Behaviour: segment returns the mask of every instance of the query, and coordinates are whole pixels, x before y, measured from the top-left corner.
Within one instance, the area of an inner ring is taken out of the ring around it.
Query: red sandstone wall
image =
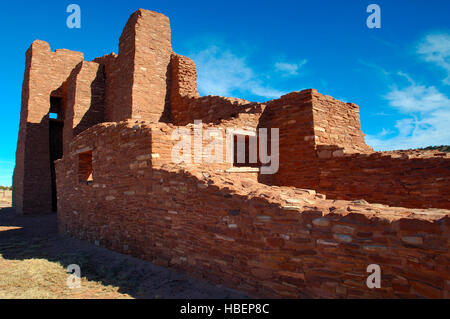
[[[256,114],[260,114],[265,107],[259,103],[255,103],[240,99],[215,96],[206,96],[204,97],[196,98],[184,97],[179,100],[183,104],[177,105],[172,104],[172,122],[175,124],[180,126],[192,123],[196,120],[201,120],[205,123],[212,123],[217,124],[224,120],[226,120],[237,117],[239,113]]]
[[[259,125],[280,129],[280,168],[277,174],[270,176],[261,176],[260,181],[270,185],[289,186],[314,189],[323,193],[332,198],[350,200],[360,198],[373,202],[412,208],[450,208],[450,161],[448,157],[421,158],[395,158],[379,153],[374,153],[371,148],[364,143],[364,135],[360,129],[358,107],[353,104],[344,103],[320,94],[315,89],[292,93],[267,103],[267,107],[263,113]],[[352,156],[347,153],[357,153]]]
[[[230,174],[217,173],[205,166],[201,170],[187,166],[172,166],[163,151],[168,149],[170,126],[130,123],[102,124],[91,128],[76,137],[72,146],[72,153],[57,161],[58,217],[60,231],[120,252],[130,254],[164,266],[168,266],[263,297],[326,297],[359,298],[363,297],[450,298],[449,211],[428,210],[424,211],[328,200],[312,191],[283,187],[270,187]],[[79,184],[77,176],[78,164],[76,152],[87,147],[93,147],[94,180],[92,184]],[[377,263],[382,270],[382,289],[368,289],[365,283],[367,265]]]
[[[261,114],[264,109],[264,105],[257,103],[251,102],[241,99],[212,96],[199,97],[197,90],[197,76],[195,63],[189,58],[179,55],[173,54],[171,61],[171,88],[170,97],[171,122],[177,125],[184,125],[192,123],[196,120],[201,120],[206,123],[213,123],[217,124],[224,120],[228,120],[237,117],[238,113],[257,114]]]
[[[138,10],[136,14],[138,15],[135,27],[135,47],[134,68],[133,91],[133,110],[131,119],[144,119],[156,122],[165,117],[164,111],[169,101],[168,89],[169,90],[168,76],[170,72],[169,66],[172,54],[170,21],[168,17],[162,14],[146,10]]]
[[[62,96],[61,86],[76,65],[83,60],[83,54],[66,50],[58,50],[52,52],[48,43],[38,40],[33,42],[26,54],[26,62],[22,93],[21,117],[20,121],[18,142],[16,154],[16,165],[13,178],[14,190],[13,198],[14,206],[17,212],[25,214],[51,211],[51,174],[49,164],[49,132],[48,115],[50,108],[50,96]]]
[[[105,88],[104,66],[94,62],[82,62],[74,69],[68,79],[63,85],[64,97],[64,107],[63,111],[64,125],[63,132],[64,152],[70,152],[70,143],[74,137],[86,129],[98,123],[104,122]]]
[[[175,101],[175,106],[180,106],[175,100],[183,96],[188,97],[192,97],[196,98],[200,97],[197,88],[197,75],[196,66],[193,60],[187,57],[173,53],[171,56],[171,102],[174,103]]]
[[[446,155],[422,158],[395,157],[381,153],[374,153],[370,155],[360,154],[344,155],[338,152],[338,157],[333,156],[331,151],[322,150],[316,164],[320,171],[320,177],[319,184],[314,188],[332,198],[345,199],[363,198],[368,201],[396,206],[418,208],[428,208],[433,207],[450,209],[450,156]]]
[[[125,53],[122,54],[119,62],[118,60],[118,56],[113,53],[97,58],[94,61],[104,66],[105,74],[105,93],[104,118],[105,122],[109,122],[118,121],[128,117],[130,112],[129,109],[131,105],[131,87],[126,80],[132,81],[131,76],[129,76],[130,72],[124,72],[120,70],[127,70],[127,68],[124,64],[126,63],[126,58]]]
[[[315,141],[313,115],[311,106],[312,102],[311,90],[303,90],[305,91],[291,93],[280,98],[267,103],[267,107],[260,120],[260,126],[268,128],[279,128],[279,158],[280,166],[278,172],[272,176],[263,176],[261,181],[273,185],[285,186],[300,181],[304,188],[311,188],[318,183],[318,170],[313,166],[316,159],[315,150]]]
[[[93,60],[99,63],[105,64],[106,76],[106,121],[118,121],[130,119],[143,119],[155,122],[168,116],[163,113],[168,109],[169,99],[168,95],[169,89],[168,75],[170,71],[169,66],[172,52],[170,22],[165,15],[143,9],[139,9],[131,15],[121,35],[119,42],[119,55],[112,54]]]
[[[311,90],[312,96],[312,109],[314,121],[314,132],[316,145],[335,145],[344,148],[346,152],[368,153],[373,152],[372,148],[365,144],[364,135],[361,129],[359,113],[359,107],[355,104],[349,103],[345,103],[335,99],[330,96],[322,95],[315,90]]]

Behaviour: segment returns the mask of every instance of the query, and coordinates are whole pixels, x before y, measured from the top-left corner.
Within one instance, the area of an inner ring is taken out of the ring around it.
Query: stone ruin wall
[[[94,60],[105,65],[106,75],[106,121],[110,122],[131,119],[145,119],[157,122],[161,119],[168,102],[168,87],[170,83],[167,78],[172,51],[171,44],[171,35],[169,18],[161,14],[145,10],[139,10],[131,15],[120,37],[118,55],[112,54],[101,57]]]
[[[361,130],[359,111],[359,107],[355,104],[342,102],[329,96],[323,95],[312,89],[312,108],[314,124],[314,132],[316,145],[331,145],[341,147],[347,152],[354,153],[370,153],[374,151],[370,146],[366,145],[364,139],[365,134]]]
[[[358,105],[341,102],[312,90],[291,93],[274,100],[262,103],[215,96],[200,97],[197,90],[195,63],[188,58],[175,54],[171,49],[169,19],[160,14],[140,9],[131,16],[120,38],[118,54],[110,54],[86,63],[81,53],[64,50],[51,51],[47,42],[35,41],[27,53],[14,181],[14,207],[24,214],[51,210],[51,173],[49,169],[49,96],[63,98],[63,158],[55,162],[59,227],[61,232],[166,266],[175,267],[203,278],[249,292],[255,296],[284,297],[449,297],[449,211],[429,208],[449,208],[449,158],[444,156],[415,158],[375,152],[364,143],[364,135],[361,131]],[[232,127],[255,131],[259,128],[279,128],[280,169],[275,175],[260,175],[253,170],[238,170],[231,164],[173,164],[170,151],[176,142],[170,138],[173,130],[180,126],[192,132],[194,120],[202,120],[206,126],[223,130]],[[365,286],[366,266],[372,263],[379,263],[383,268],[382,289],[370,290]],[[81,180],[79,169],[84,170],[86,163],[79,160],[92,155],[93,181]],[[424,210],[389,207],[382,204],[415,208],[428,208]]]
[[[362,198],[370,202],[388,204],[386,205],[414,208],[439,208],[450,209],[450,155],[434,153],[431,157],[417,158],[410,158],[393,154],[376,153],[368,154],[345,154],[340,157],[334,157],[330,154],[326,155],[322,153],[316,162],[320,172],[319,183],[314,189],[325,194],[331,198],[347,199]]]
[[[249,292],[253,296],[272,297],[411,298],[423,297],[436,298],[450,298],[449,245],[450,222],[449,211],[396,208],[359,201],[326,200],[324,196],[313,191],[289,187],[271,187],[235,173],[217,172],[225,167],[202,165],[172,164],[169,158],[174,142],[171,138],[174,125],[129,122],[105,123],[91,128],[77,136],[71,146],[71,153],[57,162],[58,208],[58,222],[61,233],[70,235],[122,253],[130,254],[163,266],[173,267],[213,282]],[[90,185],[78,181],[78,153],[92,148],[94,179]],[[374,262],[382,267],[382,288],[370,290],[365,284],[367,266]]]
[[[34,213],[51,211],[51,173],[49,167],[49,120],[48,115],[50,108],[50,96],[57,97],[62,97],[62,84],[67,78],[75,67],[83,60],[83,53],[64,50],[51,51],[49,46],[46,42],[37,40],[31,46],[26,53],[26,62],[22,93],[22,101],[18,140],[16,154],[16,164],[13,177],[13,205],[19,213],[23,212]]]
[[[260,121],[266,127],[280,127],[280,169],[275,175],[259,180],[275,185],[314,189],[334,199],[364,199],[371,202],[395,206],[414,208],[441,208],[450,209],[450,156],[444,153],[434,152],[422,157],[375,152],[364,143],[364,134],[360,131],[359,109],[357,105],[338,101],[330,97],[321,95],[315,90],[306,90],[285,95],[279,99],[268,102]]]
[[[170,104],[171,122],[180,126],[192,123],[196,120],[201,120],[205,123],[212,123],[217,124],[224,120],[235,118],[244,113],[251,114],[261,114],[265,106],[261,103],[250,102],[242,99],[221,97],[222,96],[210,96],[200,97],[197,88],[197,73],[195,63],[190,59],[181,55],[173,54],[171,61],[171,95]]]

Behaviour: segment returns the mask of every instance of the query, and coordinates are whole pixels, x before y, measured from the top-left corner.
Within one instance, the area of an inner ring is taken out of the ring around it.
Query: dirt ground
[[[59,236],[57,230],[56,214],[30,217],[17,216],[8,203],[0,202],[0,298],[6,299],[13,298],[45,298],[53,299],[68,298],[72,299],[131,298],[162,298],[166,299],[179,298],[184,299],[215,298],[219,299],[236,298],[248,298],[245,294],[223,287],[217,286],[159,266],[128,256],[120,254],[71,238]],[[69,275],[66,271],[67,267],[72,264],[80,265],[82,281],[79,289],[69,289],[66,283]]]

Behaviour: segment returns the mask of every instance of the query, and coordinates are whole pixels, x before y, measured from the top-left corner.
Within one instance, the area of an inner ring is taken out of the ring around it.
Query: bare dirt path
[[[189,277],[189,276],[128,256],[120,254],[71,238],[59,236],[57,232],[56,215],[45,215],[30,217],[24,217],[16,215],[13,209],[5,202],[0,202],[0,298],[180,298],[184,299],[211,298],[246,298],[245,294]],[[80,289],[69,289],[66,284],[68,276],[65,269],[72,264],[78,264],[81,268],[82,283]]]

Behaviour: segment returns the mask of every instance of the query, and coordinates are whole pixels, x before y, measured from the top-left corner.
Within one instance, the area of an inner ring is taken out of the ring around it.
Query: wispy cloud
[[[371,115],[380,116],[391,116],[391,114],[384,112],[378,112]]]
[[[409,85],[401,88],[395,86],[391,90],[385,97],[391,107],[406,115],[395,123],[396,135],[386,138],[386,136],[391,135],[392,131],[387,131],[384,129],[379,133],[375,135],[367,135],[366,142],[377,150],[389,150],[415,148],[433,145],[441,145],[450,143],[450,131],[447,124],[450,123],[450,99],[433,86],[427,86],[415,83],[412,78],[408,76]],[[399,75],[406,76],[404,73]]]
[[[377,71],[389,85],[389,92],[382,97],[387,101],[389,106],[400,114],[401,118],[397,120],[393,128],[384,128],[377,134],[366,136],[366,142],[377,150],[387,150],[416,148],[434,145],[450,144],[450,131],[447,126],[450,121],[450,100],[448,96],[435,86],[417,82],[408,74],[404,72],[389,71],[379,65],[359,60],[359,63]],[[415,49],[415,53],[425,61],[433,64],[446,71],[447,77],[443,80],[444,84],[450,84],[450,34],[434,33],[423,38]],[[375,115],[384,115],[384,113],[378,113]]]
[[[392,133],[393,132],[389,129],[387,129],[383,128],[381,132],[379,134],[380,137],[383,137],[388,135]]]
[[[375,63],[371,63],[361,59],[360,60],[359,58],[358,63],[369,68],[371,68],[378,72],[379,74],[385,78],[386,78],[390,77],[391,73],[384,68]]]
[[[298,63],[279,62],[275,63],[275,70],[280,73],[284,76],[298,76],[301,68],[303,66],[307,63],[307,59],[305,59]]]
[[[273,87],[264,81],[272,81],[270,72],[263,73],[255,71],[247,61],[247,56],[238,54],[223,45],[209,45],[197,51],[193,52],[189,55],[197,65],[198,77],[198,85],[200,93],[204,95],[239,96],[248,94],[270,99],[277,98],[287,93],[280,89]],[[279,66],[287,72],[293,73],[298,72],[300,64],[297,65],[297,69],[292,65],[288,66],[288,64]]]
[[[386,98],[389,102],[389,104],[403,113],[418,112],[429,112],[441,108],[450,106],[450,100],[433,86],[428,87],[423,85],[413,84],[403,89],[395,88],[387,94]]]
[[[436,65],[441,68],[446,72],[447,76],[443,81],[445,84],[450,85],[450,34],[446,33],[436,33],[427,35],[419,44],[417,48],[417,52],[425,61],[430,62]]]

